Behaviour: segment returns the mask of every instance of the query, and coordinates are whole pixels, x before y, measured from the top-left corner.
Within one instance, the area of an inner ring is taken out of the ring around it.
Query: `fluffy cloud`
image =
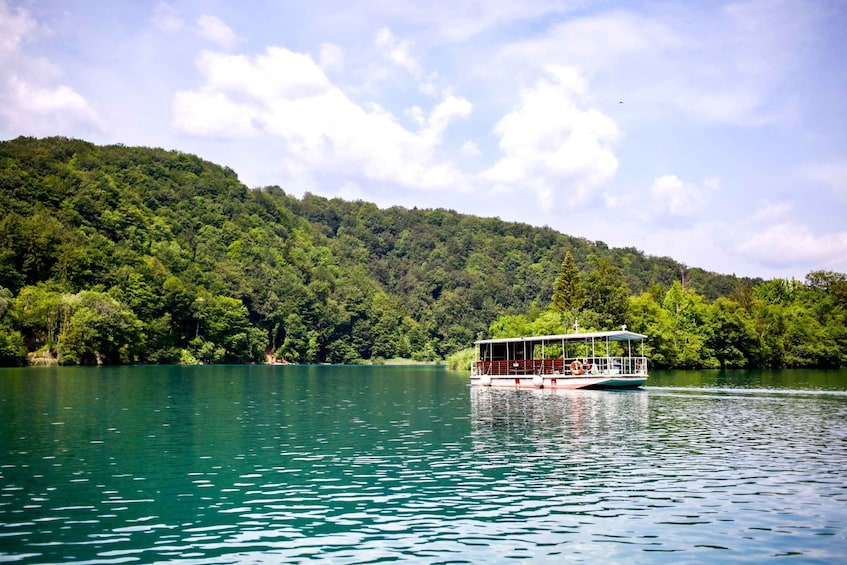
[[[344,59],[343,50],[338,46],[331,43],[325,42],[320,45],[319,58],[319,62],[321,67],[326,70],[327,69],[339,67],[342,65]]]
[[[38,28],[38,24],[24,9],[20,8],[12,10],[4,0],[0,4],[0,55],[4,60],[18,53],[24,39]]]
[[[381,53],[395,64],[405,69],[415,76],[422,72],[420,65],[417,60],[411,53],[411,49],[408,43],[400,40],[386,27],[382,27],[376,36],[375,43]]]
[[[173,32],[181,30],[185,24],[175,8],[166,2],[159,2],[154,9],[152,21],[155,26],[162,31],[169,32]]]
[[[258,111],[249,105],[235,102],[222,93],[205,91],[182,91],[175,94],[173,105],[173,125],[182,132],[201,137],[224,139],[246,138],[254,136],[259,131],[254,122],[258,117]]]
[[[650,189],[650,193],[659,211],[669,213],[676,216],[688,216],[694,214],[702,207],[706,200],[706,196],[703,190],[693,184],[685,183],[674,175],[664,175],[655,179]]]
[[[216,44],[224,49],[230,49],[236,46],[239,41],[238,37],[229,26],[217,17],[208,15],[204,15],[197,19],[197,28],[200,36]]]
[[[556,205],[566,202],[572,207],[585,203],[602,185],[613,177],[618,167],[618,161],[612,150],[612,143],[619,138],[619,131],[614,121],[595,109],[585,107],[582,102],[587,91],[587,83],[574,68],[548,67],[546,77],[520,94],[520,107],[506,115],[496,124],[494,131],[500,138],[499,145],[502,156],[494,165],[482,174],[482,178],[502,188],[534,190],[541,204],[549,211]],[[556,203],[555,193],[560,193],[566,197]]]
[[[815,264],[827,268],[842,270],[847,269],[847,232],[843,231],[819,235],[815,234],[810,227],[798,221],[792,205],[787,203],[767,204],[755,214],[751,222],[751,228],[756,230],[738,246],[738,251],[743,255],[767,267],[780,269],[809,264]]]
[[[478,147],[473,141],[468,140],[463,143],[461,150],[462,154],[469,157],[477,157],[482,155],[482,153]]]
[[[427,115],[420,111],[418,130],[411,131],[402,126],[393,114],[376,104],[361,105],[354,102],[340,89],[332,83],[322,69],[309,55],[278,47],[268,47],[264,53],[253,57],[205,51],[197,57],[197,67],[205,79],[201,88],[178,92],[173,103],[173,124],[178,130],[191,135],[224,138],[235,138],[263,134],[281,143],[283,148],[281,159],[286,170],[292,175],[329,170],[336,174],[387,182],[411,188],[428,189],[460,188],[466,184],[465,176],[450,163],[436,159],[436,151],[451,120],[469,115],[472,107],[466,99],[446,93]]]
[[[428,95],[434,95],[436,91],[435,79],[437,75],[433,73],[425,73],[419,61],[412,53],[411,45],[406,41],[401,40],[394,35],[389,28],[384,27],[376,34],[375,45],[382,55],[394,64],[410,73],[418,83],[418,87],[421,92]]]
[[[60,83],[61,71],[45,59],[30,56],[22,49],[27,40],[35,36],[39,30],[39,24],[22,8],[11,9],[6,2],[0,1],[0,130],[12,131],[32,135],[53,135],[67,133],[77,129],[99,129],[101,125],[96,114],[82,95],[68,85]]]

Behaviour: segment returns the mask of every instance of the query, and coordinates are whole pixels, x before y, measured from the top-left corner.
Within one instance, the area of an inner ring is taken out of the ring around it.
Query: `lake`
[[[0,561],[118,563],[178,561],[182,563],[303,562],[363,563],[390,560],[425,562],[598,562],[659,563],[784,560],[829,563],[847,560],[847,371],[718,372],[657,372],[642,391],[526,391],[468,388],[467,375],[433,367],[254,366],[152,367],[0,369]]]

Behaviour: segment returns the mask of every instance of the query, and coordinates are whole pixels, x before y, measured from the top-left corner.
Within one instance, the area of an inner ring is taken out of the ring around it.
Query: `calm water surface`
[[[321,561],[355,563],[402,559],[420,562],[597,561],[667,563],[739,561],[845,562],[847,551],[847,372],[719,373],[657,373],[643,391],[541,391],[468,389],[466,375],[431,367],[226,367],[151,367],[0,370],[0,561],[117,563],[174,561],[200,563]]]

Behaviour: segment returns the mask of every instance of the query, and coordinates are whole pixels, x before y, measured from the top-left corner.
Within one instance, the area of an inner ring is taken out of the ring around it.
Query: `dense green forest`
[[[367,202],[288,195],[279,187],[247,189],[232,170],[180,152],[121,146],[97,146],[81,140],[20,138],[0,143],[0,364],[14,365],[42,359],[65,364],[116,363],[245,363],[279,359],[297,363],[378,361],[395,358],[434,361],[465,348],[480,337],[563,331],[577,322],[584,329],[609,329],[623,324],[648,335],[655,367],[765,366],[843,366],[847,361],[847,277],[841,273],[811,272],[804,281],[746,279],[687,267],[669,258],[648,256],[634,248],[617,248],[533,226],[435,209],[380,208]]]

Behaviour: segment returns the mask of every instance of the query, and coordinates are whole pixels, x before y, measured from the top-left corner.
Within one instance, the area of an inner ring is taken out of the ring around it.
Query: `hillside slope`
[[[234,171],[187,154],[159,149],[95,145],[81,140],[20,138],[0,143],[0,288],[0,319],[5,315],[10,349],[21,339],[26,349],[67,363],[120,362],[260,362],[269,354],[293,362],[350,362],[362,359],[408,357],[430,361],[467,346],[501,316],[536,311],[550,304],[554,281],[567,250],[586,272],[602,257],[618,268],[631,293],[639,294],[651,288],[667,289],[684,271],[690,286],[710,300],[758,282],[689,268],[669,258],[649,257],[634,248],[617,249],[540,227],[460,214],[449,210],[381,209],[371,203],[327,199],[309,194],[297,199],[276,186],[252,190],[240,183]]]

